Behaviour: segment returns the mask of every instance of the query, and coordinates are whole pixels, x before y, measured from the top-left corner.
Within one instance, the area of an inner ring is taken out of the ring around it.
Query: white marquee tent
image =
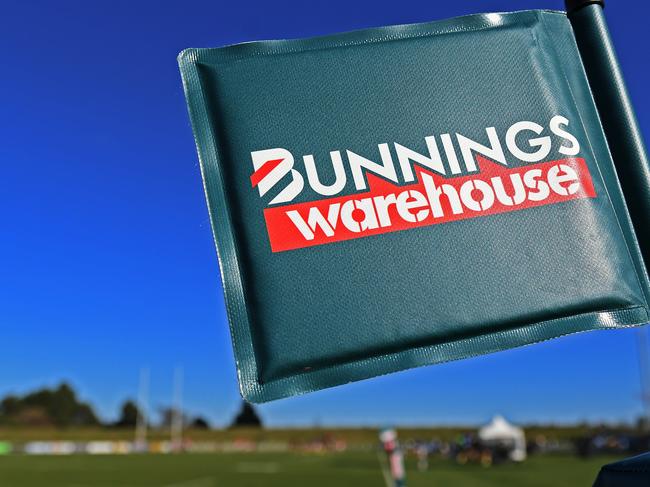
[[[495,416],[488,424],[479,429],[478,435],[481,440],[485,442],[502,444],[511,448],[509,455],[511,460],[516,461],[523,461],[526,457],[526,444],[525,435],[523,429],[513,425],[500,416]]]

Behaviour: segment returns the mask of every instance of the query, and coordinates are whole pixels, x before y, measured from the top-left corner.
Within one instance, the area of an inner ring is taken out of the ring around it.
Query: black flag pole
[[[601,8],[604,8],[604,0],[566,0],[565,3],[567,14],[571,15],[571,14],[585,6],[596,4],[601,6]]]

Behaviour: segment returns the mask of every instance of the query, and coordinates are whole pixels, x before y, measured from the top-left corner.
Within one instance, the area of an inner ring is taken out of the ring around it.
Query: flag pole
[[[604,0],[565,0],[566,11],[568,15],[572,14],[576,11],[585,6],[594,4],[599,5],[604,9]]]

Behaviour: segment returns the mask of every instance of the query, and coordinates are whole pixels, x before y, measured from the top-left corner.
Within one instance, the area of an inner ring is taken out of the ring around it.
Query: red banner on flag
[[[583,158],[569,158],[519,167],[510,168],[477,155],[481,173],[446,178],[416,166],[417,183],[407,185],[396,185],[372,174],[367,175],[369,191],[355,194],[296,204],[267,208],[264,214],[272,251],[279,252],[426,226],[520,210],[583,198],[592,198],[596,196],[589,170]]]

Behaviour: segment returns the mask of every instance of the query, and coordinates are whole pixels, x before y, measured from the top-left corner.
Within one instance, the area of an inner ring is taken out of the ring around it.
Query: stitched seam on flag
[[[450,34],[469,32],[478,32],[486,30],[501,29],[509,26],[508,21],[502,24],[494,25],[448,27],[435,29],[427,32],[415,33],[392,34],[355,41],[339,42],[329,39],[322,40],[326,45],[311,47],[302,47],[294,48],[285,46],[274,48],[269,45],[274,42],[299,43],[303,39],[293,39],[278,41],[254,41],[250,43],[267,44],[267,50],[253,51],[245,54],[237,55],[223,52],[228,49],[244,47],[246,43],[227,46],[211,49],[198,49],[198,54],[201,58],[217,56],[225,62],[241,60],[253,57],[260,57],[331,49],[336,48],[360,46],[391,41],[425,38]],[[544,10],[545,13],[562,15],[566,18],[564,12]],[[419,26],[423,24],[407,24],[406,26]],[[351,32],[364,33],[363,30]],[[478,18],[484,14],[477,14]],[[536,14],[535,19],[539,21]]]
[[[339,367],[344,365],[367,362],[403,353],[411,349],[415,351],[438,347],[450,344],[469,342],[483,338],[498,337],[498,336],[521,330],[555,324],[573,317],[579,317],[589,315],[611,315],[617,313],[623,313],[627,311],[645,309],[642,305],[609,311],[599,311],[575,315],[537,322],[511,328],[494,331],[489,331],[429,345],[425,345],[413,347],[406,350],[395,351],[387,353],[381,353],[361,359],[355,359],[339,363],[335,365],[331,365],[316,367],[306,373],[298,373],[288,374],[284,377],[268,381],[267,383],[288,379],[300,375],[306,375]],[[542,343],[557,338],[571,335],[579,332],[572,331],[559,335],[555,335],[551,338],[545,338],[528,344]],[[636,324],[629,325],[608,325],[595,329],[603,329],[629,327],[639,326]],[[454,360],[452,359],[435,363],[442,363]],[[649,316],[646,309],[645,315],[647,320]],[[480,352],[477,354],[482,354],[485,352]]]
[[[355,376],[347,382],[386,375],[399,371],[403,371],[426,365],[440,364],[514,348],[546,342],[554,339],[594,330],[630,328],[645,324],[648,320],[648,310],[641,305],[608,311],[592,312],[568,316],[525,325],[506,330],[484,333],[451,341],[384,354],[323,367],[307,372],[294,374],[262,384],[256,383],[251,394],[265,394],[264,400],[273,400],[293,394],[301,394],[320,389],[331,383],[338,384],[346,383],[338,380],[329,381],[335,371],[346,372],[350,367],[356,371],[365,366],[389,364],[403,358],[407,354],[412,360],[412,364],[405,367],[390,367],[379,373],[375,370],[370,373]],[[564,333],[554,333],[541,339],[528,340],[524,339],[515,340],[515,344],[503,344],[501,339],[509,337],[518,338],[517,335],[522,332],[529,336],[539,334],[541,328],[565,322],[572,323],[592,318],[594,321],[583,328]],[[469,347],[473,350],[454,355],[455,350],[464,345]],[[642,314],[639,319],[628,315],[639,310]],[[475,348],[474,343],[489,341],[492,345],[486,348],[482,342]],[[447,356],[439,360],[434,355]],[[274,391],[279,388],[283,390],[280,394]],[[286,389],[291,389],[291,393],[287,394]]]
[[[207,113],[203,87],[199,76],[196,50],[191,50],[178,57],[192,124],[198,130],[193,130],[197,150],[213,236],[217,253],[220,274],[224,295],[224,300],[235,357],[236,368],[242,395],[247,395],[251,384],[255,384],[254,388],[258,390],[257,379],[258,368],[252,340],[251,322],[246,305],[246,299],[235,238],[232,232],[230,213],[225,195],[217,142],[215,138],[213,128]],[[212,196],[208,190],[208,184],[217,188]],[[221,215],[226,221],[216,217],[217,213]],[[221,183],[213,184],[215,178]],[[191,84],[195,89],[190,89]]]

